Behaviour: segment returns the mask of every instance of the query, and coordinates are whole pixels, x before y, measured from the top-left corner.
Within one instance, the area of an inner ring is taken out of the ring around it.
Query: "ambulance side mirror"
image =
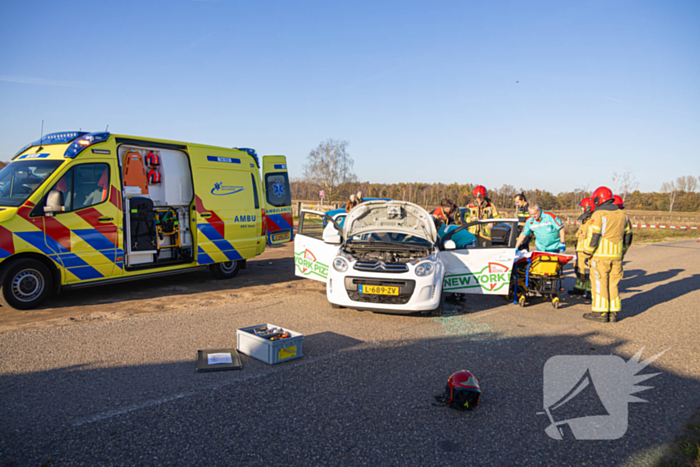
[[[449,239],[450,240],[445,241],[444,245],[444,249],[447,250],[455,250],[456,248],[456,244],[453,240]]]
[[[57,190],[52,190],[47,194],[46,204],[44,207],[44,214],[51,216],[55,213],[64,211],[64,204],[63,193]]]

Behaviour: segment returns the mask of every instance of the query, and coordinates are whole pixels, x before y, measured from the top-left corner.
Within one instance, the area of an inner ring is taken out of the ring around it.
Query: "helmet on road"
[[[580,203],[579,202],[579,207],[582,207],[584,209],[584,213],[588,214],[592,213],[595,209],[595,204],[592,198],[588,197],[583,199],[582,199]]]
[[[617,205],[619,209],[624,209],[624,202],[622,198],[618,195],[614,195],[614,199],[613,204]]]
[[[448,380],[444,395],[435,396],[436,400],[458,410],[470,410],[478,406],[481,393],[481,389],[477,380],[468,370],[461,370],[451,375]]]
[[[487,195],[487,191],[485,187],[480,185],[474,188],[473,195],[476,198],[485,198]]]
[[[609,188],[605,187],[600,187],[596,189],[591,197],[594,201],[596,208],[605,202],[613,199],[613,193]]]

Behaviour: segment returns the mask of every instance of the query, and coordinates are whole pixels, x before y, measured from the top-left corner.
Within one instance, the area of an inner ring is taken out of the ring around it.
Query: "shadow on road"
[[[246,269],[240,271],[236,277],[226,280],[215,280],[208,270],[192,272],[151,279],[146,278],[117,284],[88,287],[83,289],[69,290],[51,298],[37,310],[93,305],[97,303],[116,303],[134,300],[140,300],[173,296],[173,300],[179,300],[178,296],[182,296],[204,292],[233,291],[256,285],[270,285],[299,280],[294,274],[294,267],[293,258],[277,258],[248,260]]]
[[[670,301],[691,292],[697,291],[700,286],[700,273],[695,275],[657,286],[647,291],[636,293],[624,299],[623,300],[623,312],[621,317],[623,318],[636,316],[656,306]],[[651,274],[653,276],[664,273]],[[669,277],[675,277],[675,274]]]
[[[673,278],[686,270],[682,269],[670,269],[665,271],[648,274],[646,270],[640,269],[635,269],[633,270],[625,270],[623,279],[619,284],[619,291],[633,291],[628,289],[630,289],[668,280]]]
[[[41,372],[0,375],[0,419],[0,449],[2,465],[40,465],[51,461],[55,465],[141,465],[145,463],[189,465],[618,465],[659,448],[700,403],[700,381],[663,371],[663,356],[640,373],[661,373],[643,384],[653,389],[636,394],[650,404],[624,404],[630,426],[621,439],[600,441],[553,440],[544,433],[550,419],[543,415],[544,362],[556,355],[576,355],[608,359],[627,343],[613,338],[607,345],[595,344],[597,333],[574,336],[505,336],[481,327],[477,332],[462,327],[459,333],[444,337],[361,344],[356,339],[331,332],[312,335],[304,342],[304,358],[271,366],[244,356],[243,371],[197,374],[194,370],[194,348],[191,361],[102,368],[98,360],[88,367],[72,366]],[[480,407],[465,413],[431,405],[433,395],[442,392],[450,373],[465,368],[477,375],[483,391]],[[594,387],[619,387],[628,375],[616,370],[593,378]],[[458,326],[463,315],[438,320],[444,327]],[[566,404],[578,405],[578,412],[586,414],[587,399],[574,398]],[[562,367],[572,385],[580,378]],[[663,350],[647,347],[643,359]],[[626,397],[634,389],[630,386],[619,393]],[[637,350],[627,348],[625,362]],[[598,393],[597,404],[610,398]]]

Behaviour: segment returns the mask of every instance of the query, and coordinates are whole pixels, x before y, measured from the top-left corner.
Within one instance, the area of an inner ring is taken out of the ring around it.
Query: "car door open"
[[[469,223],[445,235],[440,241],[441,256],[447,269],[443,283],[443,291],[457,293],[506,295],[508,293],[511,273],[516,252],[515,244],[517,237],[517,219],[487,219]],[[446,246],[454,248],[454,241],[450,245],[451,238],[454,234],[473,225],[487,223],[494,223],[498,225],[493,229],[509,230],[500,234],[499,241],[488,242],[486,247],[482,241],[479,246],[471,248],[453,249],[446,249]]]
[[[297,232],[294,238],[295,268],[295,275],[301,277],[323,282],[327,282],[329,266],[335,256],[342,241],[340,234],[341,228],[334,219],[327,215],[319,212],[302,210],[299,218]]]

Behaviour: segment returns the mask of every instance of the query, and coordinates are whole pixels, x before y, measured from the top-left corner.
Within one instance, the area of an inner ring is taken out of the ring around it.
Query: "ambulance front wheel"
[[[21,310],[31,309],[40,305],[50,293],[52,286],[52,277],[48,268],[40,261],[33,259],[26,258],[15,260],[5,266],[0,273],[0,303],[3,307]]]
[[[241,269],[241,261],[230,261],[228,262],[212,264],[209,268],[212,275],[217,279],[229,279],[235,277]]]

